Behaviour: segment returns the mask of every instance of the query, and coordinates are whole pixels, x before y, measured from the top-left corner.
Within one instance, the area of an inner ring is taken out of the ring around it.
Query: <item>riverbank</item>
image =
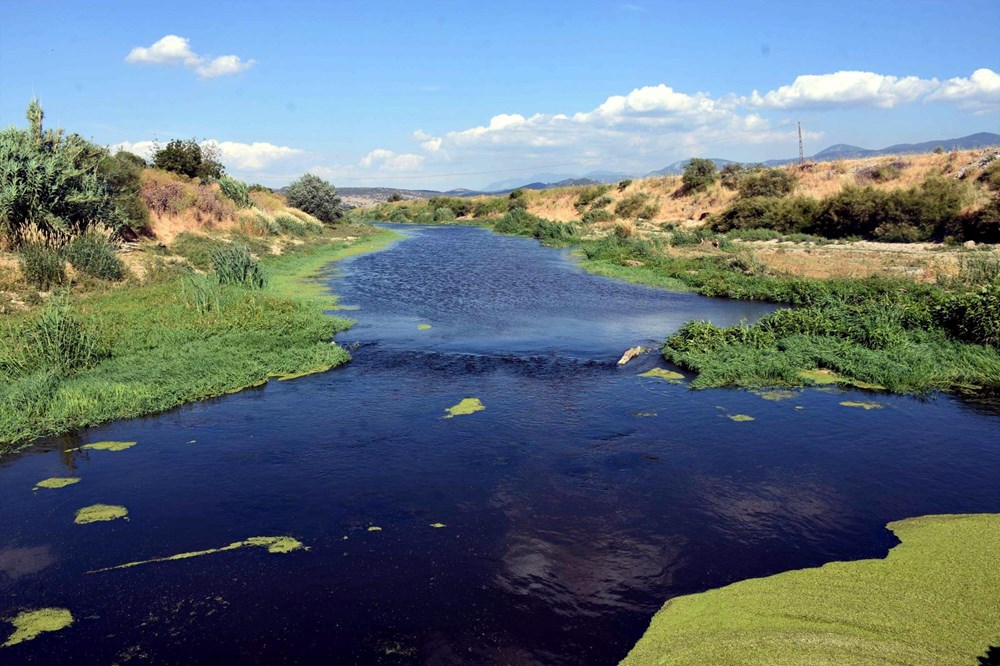
[[[713,663],[721,666],[744,664],[870,664],[903,663],[915,665],[974,664],[998,639],[996,619],[1000,616],[1000,570],[995,565],[994,555],[1000,548],[1000,514],[926,516],[898,521],[887,525],[903,542],[889,551],[887,558],[835,563],[739,582],[720,589],[670,599],[653,619],[648,630],[623,661],[623,665]]]
[[[348,319],[325,314],[336,307],[336,298],[309,278],[333,261],[383,247],[397,237],[395,233],[351,224],[285,247],[281,255],[260,257],[267,282],[261,290],[238,284],[222,284],[173,256],[157,257],[158,245],[145,248],[150,260],[143,280],[71,296],[51,297],[47,305],[12,316],[0,334],[5,382],[0,391],[0,450],[15,448],[41,436],[61,434],[113,420],[156,413],[187,403],[261,385],[272,378],[287,379],[328,369],[347,362],[351,356],[331,339],[353,323]],[[198,237],[198,252],[233,244],[228,239]],[[189,252],[191,263],[197,263],[196,252]]]

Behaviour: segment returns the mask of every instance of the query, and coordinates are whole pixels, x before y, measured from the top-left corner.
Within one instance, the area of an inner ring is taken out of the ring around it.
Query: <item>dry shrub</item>
[[[626,240],[632,238],[636,232],[636,224],[630,220],[624,220],[615,223],[613,234],[620,240]]]
[[[256,207],[268,212],[273,213],[280,211],[286,206],[284,199],[281,195],[275,193],[257,190],[250,191],[250,197]]]
[[[219,197],[213,187],[209,185],[199,185],[197,193],[197,197],[195,201],[195,207],[198,213],[198,217],[200,221],[207,221],[209,227],[213,223],[221,222],[225,219],[233,217],[235,213],[235,209],[232,203]]]
[[[178,211],[178,205],[184,197],[184,188],[180,183],[169,181],[146,180],[142,185],[140,191],[142,197],[150,211],[159,216]]]

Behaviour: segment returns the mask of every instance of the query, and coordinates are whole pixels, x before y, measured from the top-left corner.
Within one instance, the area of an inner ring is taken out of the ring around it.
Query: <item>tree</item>
[[[693,192],[706,189],[715,182],[717,176],[715,163],[712,160],[703,158],[692,158],[684,168],[682,179],[684,190],[688,192]]]
[[[218,147],[213,143],[208,143],[202,146],[195,139],[183,140],[176,139],[169,142],[165,147],[157,149],[153,156],[153,164],[157,168],[195,178],[200,178],[204,180],[221,178],[224,168],[218,158]]]
[[[343,216],[341,201],[333,185],[317,176],[307,173],[287,187],[286,196],[288,204],[305,212],[328,224],[334,223]]]

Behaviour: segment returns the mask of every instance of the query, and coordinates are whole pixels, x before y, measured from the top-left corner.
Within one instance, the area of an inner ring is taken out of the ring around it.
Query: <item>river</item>
[[[383,251],[346,260],[326,279],[359,324],[337,338],[355,358],[342,368],[83,432],[79,436],[44,440],[0,462],[0,619],[31,608],[66,607],[76,620],[69,628],[0,650],[0,663],[72,664],[367,663],[398,664],[614,664],[626,654],[665,599],[745,579],[837,560],[882,556],[897,542],[883,525],[916,514],[1000,511],[1000,417],[946,395],[927,400],[824,388],[764,396],[742,390],[698,390],[640,373],[666,364],[654,351],[621,368],[614,363],[629,346],[655,346],[685,321],[696,317],[724,324],[756,319],[774,306],[660,291],[587,275],[562,251],[468,227],[408,228],[403,239]],[[254,546],[106,571],[108,566],[224,547],[255,536],[291,536],[308,548],[281,554]],[[93,503],[125,506],[128,519],[77,525],[74,512]],[[445,410],[466,398],[477,398],[486,409],[448,419]],[[78,450],[83,444],[107,440],[137,441],[124,451]],[[48,477],[79,477],[81,482],[61,489],[32,489]],[[844,406],[842,402],[878,403],[873,410]]]

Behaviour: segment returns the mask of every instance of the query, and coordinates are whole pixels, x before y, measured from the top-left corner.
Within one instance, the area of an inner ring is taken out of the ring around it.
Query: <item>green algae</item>
[[[446,527],[446,525],[442,523],[438,522],[436,523],[430,524],[430,527],[438,529]]]
[[[889,523],[888,528],[902,541],[885,558],[829,563],[821,567],[790,571],[767,577],[742,581],[718,589],[673,598],[655,615],[647,631],[621,663],[631,666],[649,664],[664,666],[708,664],[719,666],[762,664],[777,666],[850,664],[854,666],[975,664],[988,645],[996,645],[1000,604],[1000,567],[996,567],[996,553],[1000,552],[1000,513],[926,516]]]
[[[128,512],[125,507],[116,505],[97,504],[79,509],[76,513],[74,521],[77,524],[87,524],[97,522],[105,522],[128,517]]]
[[[859,408],[866,410],[881,409],[883,405],[873,402],[844,401],[839,403],[841,405],[846,407]]]
[[[33,489],[37,490],[42,488],[47,489],[58,489],[73,485],[81,481],[81,479],[77,477],[53,477],[41,481],[36,484]]]
[[[378,526],[369,526],[367,529],[368,532],[378,532],[382,531],[382,528]]]
[[[459,415],[468,415],[480,411],[485,410],[485,407],[478,398],[464,398],[456,405],[447,409],[448,414],[443,418],[452,418]]]
[[[417,330],[427,330],[432,328],[432,326],[428,324],[419,324],[417,328],[419,329]]]
[[[291,373],[280,373],[271,375],[279,381],[285,381],[319,373],[325,372],[335,367],[333,364],[326,364],[299,372]]]
[[[125,441],[102,441],[81,446],[75,449],[71,449],[68,451],[88,450],[117,452],[124,451],[134,446],[138,443],[134,441],[127,442]]]
[[[34,639],[43,633],[59,631],[73,624],[74,618],[69,610],[60,608],[46,608],[22,612],[9,621],[14,625],[15,631],[1,647],[8,647]]]
[[[640,377],[645,377],[661,379],[674,383],[684,379],[684,375],[683,374],[661,368],[654,368],[638,375]]]
[[[766,400],[773,401],[780,401],[794,398],[798,395],[796,391],[776,389],[767,390],[758,389],[750,392]]]
[[[885,386],[854,379],[842,376],[828,369],[815,369],[811,370],[801,370],[797,372],[800,379],[807,381],[814,385],[825,386],[841,384],[855,387],[860,389],[877,391],[886,390]]]
[[[746,422],[753,421],[756,419],[751,416],[743,414],[734,414],[732,415],[727,415],[728,419],[738,422]]]
[[[198,551],[182,553],[169,556],[138,561],[89,571],[88,573],[99,573],[114,570],[130,568],[148,564],[182,560],[245,548],[257,547],[266,549],[268,553],[283,554],[305,549],[309,550],[298,540],[288,536],[275,536],[267,537],[260,536],[249,538],[245,540],[231,543],[226,546]]]

